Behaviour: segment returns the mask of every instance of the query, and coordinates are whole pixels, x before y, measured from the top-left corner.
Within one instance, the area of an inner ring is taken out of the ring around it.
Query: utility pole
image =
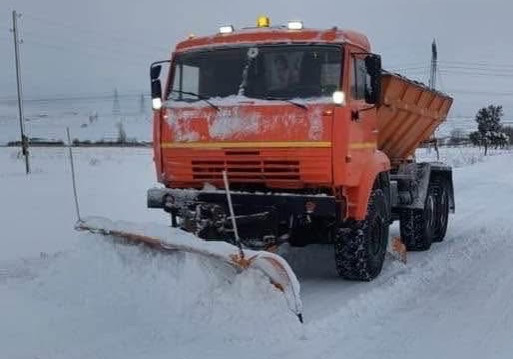
[[[437,65],[437,48],[436,41],[434,38],[432,45],[431,67],[430,73],[429,86],[432,90],[436,89],[436,85]]]
[[[14,39],[15,61],[16,71],[17,85],[18,107],[20,128],[21,138],[21,143],[22,153],[25,158],[26,174],[30,174],[29,154],[28,143],[28,139],[25,134],[24,122],[23,103],[23,97],[21,76],[20,59],[20,54],[19,47],[20,41],[18,37],[18,32],[17,19],[21,16],[14,10],[12,13],[13,22],[13,26],[12,30]]]
[[[436,41],[437,40],[433,39],[432,46],[431,64],[430,71],[429,87],[433,90],[436,90],[436,86],[437,66],[437,55],[438,57]],[[433,134],[431,141],[434,145],[437,156],[437,160],[441,159],[440,158],[440,154],[438,146],[438,142],[436,136]]]
[[[121,113],[121,110],[120,105],[118,91],[116,87],[114,90],[113,110],[112,112],[114,116],[119,117]]]

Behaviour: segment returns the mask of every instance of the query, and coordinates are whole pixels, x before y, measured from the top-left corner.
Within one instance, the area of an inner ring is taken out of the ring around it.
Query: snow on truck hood
[[[208,137],[213,140],[241,140],[247,135],[260,133],[264,128],[272,128],[279,124],[291,132],[296,128],[307,125],[308,140],[315,141],[322,140],[324,133],[324,127],[322,117],[323,110],[328,106],[333,106],[332,98],[328,97],[301,99],[290,99],[295,103],[307,106],[306,110],[282,100],[268,100],[251,98],[238,95],[223,98],[211,98],[207,100],[220,109],[218,110],[211,109],[211,105],[201,100],[192,102],[169,100],[164,103],[166,110],[165,120],[173,133],[175,141],[182,142],[193,142],[202,140],[202,136],[193,124],[193,120],[205,119],[208,125]],[[291,110],[280,114],[264,115],[261,108],[270,106],[286,106]]]

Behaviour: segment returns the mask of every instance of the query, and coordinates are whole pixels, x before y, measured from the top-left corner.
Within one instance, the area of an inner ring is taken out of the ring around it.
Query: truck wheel
[[[440,242],[444,239],[447,229],[449,213],[449,195],[446,183],[447,182],[439,179],[434,179],[432,186],[436,201],[436,217],[435,215],[436,220],[435,227],[433,233],[433,242]]]
[[[408,251],[425,251],[429,249],[434,241],[443,239],[447,225],[448,207],[448,195],[446,190],[444,195],[438,180],[430,181],[423,209],[403,209],[400,215],[400,228],[401,238]],[[442,205],[447,205],[447,211],[444,216],[441,208]]]
[[[370,281],[379,275],[382,269],[388,241],[389,228],[386,199],[382,189],[375,189],[371,194],[368,204],[367,215],[365,220],[357,222],[349,228],[340,228],[336,229],[334,241],[336,268],[339,275],[344,279],[364,281]]]

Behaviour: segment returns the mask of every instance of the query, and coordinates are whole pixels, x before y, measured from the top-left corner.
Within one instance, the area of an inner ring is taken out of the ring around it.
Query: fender
[[[376,179],[381,172],[389,171],[391,167],[389,158],[382,152],[378,150],[376,150],[362,171],[360,176],[359,185],[355,187],[348,187],[346,191],[348,206],[347,204],[348,210],[347,216],[349,219],[360,220],[364,220],[367,212],[368,201]]]
[[[406,191],[410,200],[406,203],[399,203],[394,207],[398,208],[413,209],[423,209],[425,204],[425,200],[428,192],[428,188],[433,178],[441,178],[446,182],[449,199],[449,211],[454,214],[455,210],[454,190],[451,167],[437,162],[424,162],[420,163],[412,163],[401,165],[395,176],[400,176],[398,177],[399,188],[404,180],[399,177],[402,176],[408,176],[413,180],[414,185],[409,187],[403,185],[402,187],[410,188],[410,191]]]

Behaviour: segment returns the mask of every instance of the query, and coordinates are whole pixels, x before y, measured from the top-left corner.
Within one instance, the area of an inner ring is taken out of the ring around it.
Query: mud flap
[[[401,261],[404,264],[408,263],[407,262],[407,251],[406,247],[401,238],[402,237],[393,237],[390,241],[389,245],[388,246],[388,252],[390,255],[392,259]]]
[[[181,238],[173,238],[167,233],[160,231],[149,234],[147,230],[127,222],[113,222],[107,219],[99,217],[90,217],[76,223],[75,229],[113,237],[132,244],[142,244],[160,251],[179,251],[201,255],[230,265],[240,272],[251,268],[260,272],[269,279],[270,283],[283,294],[290,310],[297,316],[301,323],[303,322],[302,309],[302,303],[300,297],[300,287],[298,279],[287,262],[277,254],[261,251],[244,250],[244,257],[240,255],[238,248],[225,242],[207,242],[193,237],[185,239]]]

